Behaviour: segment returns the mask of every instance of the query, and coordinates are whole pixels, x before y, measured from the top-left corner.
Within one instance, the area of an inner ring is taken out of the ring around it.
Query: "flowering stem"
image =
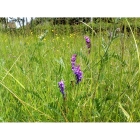
[[[88,51],[88,53],[90,53],[91,47],[91,42],[89,37],[88,36],[84,36],[85,42],[86,40],[86,44]]]
[[[67,110],[66,107],[66,102],[65,104],[66,100],[66,95],[64,89],[65,91],[65,86],[63,81],[61,80],[62,81],[58,82],[58,84],[61,94],[62,92],[63,100],[63,108],[65,115],[67,111],[65,110]]]

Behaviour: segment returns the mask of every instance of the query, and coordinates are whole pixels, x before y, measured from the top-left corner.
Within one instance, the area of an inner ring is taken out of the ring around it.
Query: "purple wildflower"
[[[58,83],[60,91],[62,94],[65,99],[65,95],[64,88],[65,90],[64,82],[62,80],[59,82]]]
[[[75,66],[74,70],[73,70],[76,77],[77,83],[76,81],[77,84],[81,81],[83,74],[81,70],[80,71],[80,66]]]
[[[89,50],[89,54],[90,53],[91,43],[90,38],[88,36],[84,36],[85,42],[86,40],[86,45]]]
[[[74,72],[76,58],[77,55],[75,53],[73,56],[72,54],[71,63],[72,69]]]

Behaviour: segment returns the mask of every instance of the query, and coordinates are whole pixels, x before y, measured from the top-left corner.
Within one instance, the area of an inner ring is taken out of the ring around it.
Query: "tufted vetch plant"
[[[85,42],[86,40],[86,45],[89,51],[87,52],[90,53],[91,46],[91,42],[89,37],[88,36],[84,36]]]
[[[74,70],[76,61],[76,56],[78,55],[74,54],[71,59],[71,63],[72,71]]]
[[[77,56],[75,53],[73,56],[72,54],[71,62],[72,70],[75,75],[76,79],[76,83],[78,84],[82,79],[83,75],[83,73],[80,68],[80,65],[76,66],[76,56]]]
[[[58,82],[58,84],[60,91],[62,93],[64,100],[66,97],[66,95],[64,89],[65,91],[65,86],[63,81],[61,80],[62,81]]]
[[[77,65],[74,69],[74,73],[76,77],[76,81],[77,85],[82,79],[83,75],[83,73],[80,68],[80,64],[78,67]]]

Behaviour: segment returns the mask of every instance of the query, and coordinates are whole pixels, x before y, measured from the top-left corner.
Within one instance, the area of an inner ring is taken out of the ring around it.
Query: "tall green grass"
[[[83,31],[75,30],[71,33],[69,29],[71,27],[67,25],[67,32],[60,33],[56,30],[46,26],[46,30],[49,30],[41,41],[38,37],[45,31],[37,32],[32,32],[27,35],[29,36],[16,35],[12,35],[1,32],[0,35],[1,40],[0,45],[0,104],[0,121],[3,122],[136,122],[140,121],[140,115],[139,111],[140,107],[139,102],[139,52],[138,48],[140,43],[137,35],[131,27],[130,21],[124,19],[122,24],[129,25],[130,31],[129,36],[125,28],[123,33],[119,32],[115,34],[116,29],[120,27],[120,24],[113,24],[109,31],[114,32],[114,37],[110,38],[108,35],[108,29],[101,31],[102,25],[100,21],[100,29],[98,33],[94,34],[94,26],[87,27],[91,32],[89,31],[85,34]],[[79,64],[83,73],[83,78],[79,85],[75,84],[75,77],[71,69],[71,57],[73,54],[77,54],[77,58],[76,63]],[[65,84],[65,90],[67,98],[66,101],[64,101],[58,87],[58,81],[63,80]],[[91,39],[92,44],[91,53],[88,55],[84,37],[87,34]]]

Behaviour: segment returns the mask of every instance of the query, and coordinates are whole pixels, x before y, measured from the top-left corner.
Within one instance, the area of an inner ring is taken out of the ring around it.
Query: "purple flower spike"
[[[89,50],[89,52],[90,54],[91,42],[88,36],[84,36],[85,42],[86,40],[86,45]]]
[[[90,40],[88,36],[83,37],[85,38],[86,42],[86,43],[90,43]]]
[[[77,83],[76,81],[77,84],[82,80],[83,74],[81,70],[80,71],[80,66],[78,66],[74,68],[74,73],[76,77]]]
[[[58,83],[60,91],[62,94],[65,99],[65,95],[64,88],[65,90],[64,82],[62,80],[59,82]]]
[[[73,72],[75,68],[75,66],[76,56],[78,55],[74,54],[71,59],[71,64]]]

